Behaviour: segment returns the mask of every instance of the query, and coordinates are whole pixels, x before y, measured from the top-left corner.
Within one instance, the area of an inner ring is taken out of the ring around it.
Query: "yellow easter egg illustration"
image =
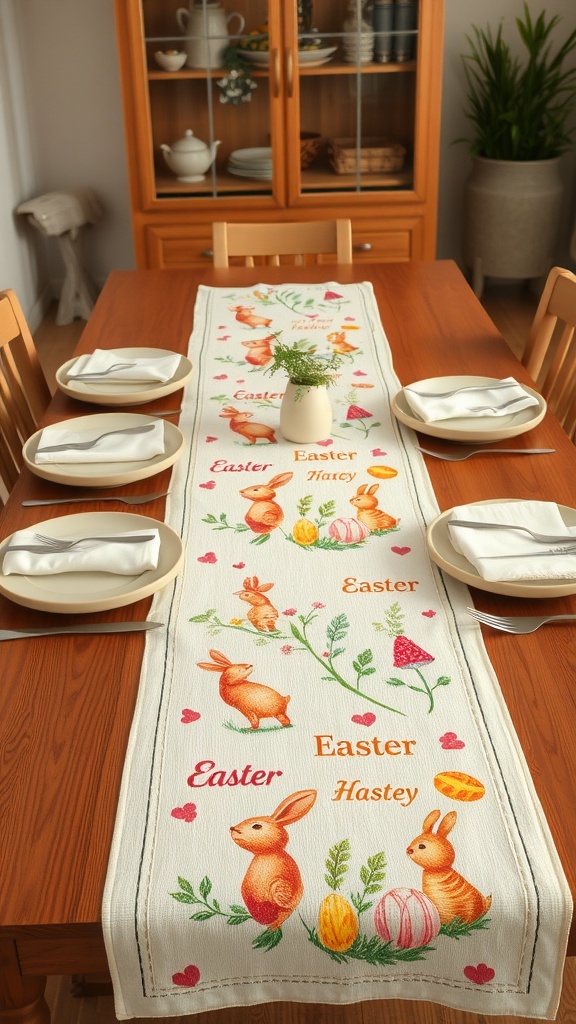
[[[294,525],[292,532],[294,538],[297,543],[303,546],[307,546],[315,542],[318,537],[318,528],[313,522],[307,519],[299,519]]]
[[[455,771],[446,771],[436,775],[433,780],[435,788],[441,793],[451,799],[467,802],[472,802],[481,799],[485,793],[485,788],[483,784],[469,774]]]
[[[389,479],[398,475],[398,471],[392,467],[379,465],[380,466],[372,466],[367,469],[368,474],[381,479]]]
[[[358,922],[352,907],[345,898],[338,894],[332,893],[322,901],[319,913],[318,922],[318,933],[323,946],[338,952],[343,952],[350,948],[358,934]]]

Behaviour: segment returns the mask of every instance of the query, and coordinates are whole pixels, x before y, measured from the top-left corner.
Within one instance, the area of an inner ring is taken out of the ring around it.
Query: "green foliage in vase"
[[[497,160],[530,161],[555,158],[570,148],[575,129],[568,123],[576,104],[576,66],[564,67],[566,59],[576,48],[576,28],[557,49],[552,46],[551,35],[561,18],[554,16],[548,20],[543,10],[534,21],[525,2],[523,18],[516,18],[516,24],[525,52],[523,59],[513,56],[509,46],[503,37],[501,23],[495,36],[489,27],[484,31],[473,25],[473,37],[467,36],[470,52],[462,57],[467,84],[468,109],[465,114],[475,128],[475,137],[456,140],[470,143],[471,155]]]
[[[335,380],[335,372],[342,363],[342,358],[335,353],[328,357],[319,357],[302,350],[297,344],[291,346],[280,342],[274,346],[272,363],[266,368],[265,373],[273,373],[283,370],[287,375],[290,382],[301,387],[327,387],[333,384]]]

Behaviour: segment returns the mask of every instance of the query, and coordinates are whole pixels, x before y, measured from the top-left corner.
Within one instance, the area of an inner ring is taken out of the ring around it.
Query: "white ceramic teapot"
[[[179,181],[186,182],[196,182],[204,180],[205,174],[214,161],[221,140],[214,141],[211,147],[194,137],[193,131],[187,128],[183,137],[170,146],[162,143],[160,147],[163,152],[164,158],[169,168],[176,174]]]
[[[187,54],[187,66],[194,68],[222,68],[224,51],[228,45],[228,25],[232,18],[238,18],[237,34],[243,33],[245,22],[243,16],[237,12],[226,13],[217,0],[190,0],[189,8],[177,8],[176,17],[180,28],[186,36],[185,47]]]

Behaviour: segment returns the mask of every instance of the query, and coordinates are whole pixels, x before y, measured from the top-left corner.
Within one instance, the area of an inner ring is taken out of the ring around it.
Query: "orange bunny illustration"
[[[253,502],[245,517],[245,521],[252,531],[258,534],[267,534],[280,525],[284,518],[284,513],[280,506],[272,500],[276,494],[275,488],[286,485],[293,477],[293,472],[285,472],[273,477],[268,484],[259,484],[248,487],[240,491],[240,495]]]
[[[492,896],[485,897],[460,874],[452,868],[455,855],[453,847],[446,836],[453,828],[457,818],[456,811],[448,812],[439,824],[436,834],[431,830],[441,814],[440,810],[434,810],[428,814],[424,820],[422,833],[414,839],[406,851],[409,857],[418,865],[423,868],[422,885],[423,892],[437,907],[442,924],[447,924],[457,916],[465,923],[473,923],[491,907]]]
[[[267,686],[248,680],[248,676],[252,673],[254,666],[249,664],[232,663],[226,656],[217,650],[212,649],[208,652],[213,661],[197,663],[198,667],[208,671],[220,673],[219,692],[223,701],[230,706],[235,708],[248,719],[252,729],[258,729],[262,718],[275,718],[283,727],[291,724],[285,712],[291,696],[282,696],[275,690]]]
[[[278,443],[273,430],[269,425],[256,422],[248,424],[248,420],[253,416],[252,412],[238,410],[233,407],[229,406],[224,408],[220,414],[220,418],[229,418],[230,422],[230,428],[235,432],[247,438],[250,444],[255,444],[259,438],[263,438],[271,443]]]
[[[253,313],[254,306],[235,305],[227,308],[231,311],[236,312],[235,318],[238,322],[243,323],[253,328],[260,326],[269,327],[272,322],[272,320]]]
[[[350,499],[350,503],[359,510],[357,514],[359,520],[372,531],[377,530],[386,530],[396,526],[399,520],[392,517],[378,508],[378,499],[375,494],[379,487],[379,484],[371,485],[366,492],[367,485],[364,484],[358,487],[356,496]]]
[[[271,583],[259,584],[258,577],[244,578],[244,589],[233,593],[252,606],[247,613],[248,620],[260,631],[275,631],[278,613],[264,593],[269,590],[275,585]]]
[[[357,351],[357,346],[352,345],[346,341],[346,336],[344,331],[339,332],[335,331],[327,335],[327,340],[333,345],[334,351],[341,354],[345,354],[353,351]]]
[[[248,352],[245,358],[246,362],[256,366],[265,366],[273,357],[271,345],[276,339],[274,334],[268,334],[265,338],[243,341],[242,346],[247,348]]]
[[[240,847],[254,854],[241,886],[242,897],[251,916],[260,924],[267,925],[270,930],[277,930],[297,907],[304,891],[299,869],[294,859],[284,851],[290,837],[285,827],[304,817],[313,806],[317,794],[317,790],[303,790],[292,794],[281,802],[271,815],[249,818],[230,828],[231,839]]]

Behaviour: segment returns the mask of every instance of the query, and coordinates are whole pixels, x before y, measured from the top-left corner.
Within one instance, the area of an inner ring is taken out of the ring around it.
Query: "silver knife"
[[[149,621],[120,621],[104,623],[94,623],[48,627],[4,629],[0,631],[0,641],[42,636],[73,634],[79,635],[86,634],[99,634],[144,631],[152,630],[164,626],[165,623]]]

